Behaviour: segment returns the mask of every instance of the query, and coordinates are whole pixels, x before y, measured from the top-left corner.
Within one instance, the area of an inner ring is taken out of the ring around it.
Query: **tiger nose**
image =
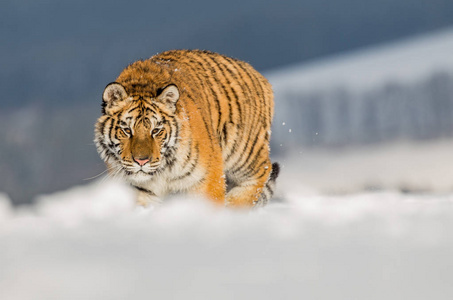
[[[149,162],[149,158],[147,157],[143,157],[135,158],[135,157],[133,158],[135,162],[136,162],[141,166],[142,166]]]

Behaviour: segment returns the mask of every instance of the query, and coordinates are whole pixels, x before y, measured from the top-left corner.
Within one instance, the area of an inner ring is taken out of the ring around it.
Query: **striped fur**
[[[189,192],[202,195],[222,205],[245,207],[266,204],[272,195],[279,169],[277,164],[271,164],[269,157],[269,144],[273,114],[273,92],[267,80],[247,63],[211,52],[195,50],[175,50],[162,53],[145,60],[135,62],[124,69],[115,82],[106,87],[103,97],[103,113],[95,127],[95,140],[98,152],[107,165],[111,174],[123,177],[138,189],[138,204],[145,205],[156,202],[169,193]]]

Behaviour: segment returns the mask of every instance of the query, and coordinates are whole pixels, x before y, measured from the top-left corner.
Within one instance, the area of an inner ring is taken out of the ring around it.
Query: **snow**
[[[416,82],[434,71],[441,70],[453,70],[453,62],[450,58],[453,51],[453,28],[443,30],[376,47],[367,48],[334,56],[319,61],[286,67],[267,73],[266,76],[273,85],[277,95],[287,89],[308,90],[320,90],[333,89],[338,87],[351,88],[358,92],[368,90],[384,82],[399,82],[403,83]]]
[[[294,170],[286,165],[282,170],[276,199],[267,207],[252,211],[238,211],[216,208],[203,200],[176,196],[153,210],[139,210],[133,206],[134,192],[121,183],[104,180],[55,194],[40,196],[36,204],[27,207],[13,208],[5,195],[0,195],[0,282],[1,299],[15,300],[24,299],[296,299],[450,299],[453,294],[451,271],[453,243],[453,197],[450,193],[405,194],[390,190],[375,192],[365,191],[341,195],[326,195],[304,185],[300,178],[300,162],[293,160]]]
[[[280,163],[286,174],[291,174],[308,189],[313,193],[332,194],[339,194],[356,193],[366,190],[386,190],[419,193],[447,194],[453,192],[453,162],[451,158],[451,149],[453,149],[453,139],[442,139],[419,142],[406,141],[337,148],[317,148],[303,147],[295,148],[286,155],[275,159]],[[289,178],[279,182],[279,186],[285,185]],[[289,185],[282,189],[291,189]]]

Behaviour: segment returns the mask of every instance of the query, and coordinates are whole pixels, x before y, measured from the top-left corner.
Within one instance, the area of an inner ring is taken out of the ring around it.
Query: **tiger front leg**
[[[209,200],[218,205],[225,206],[225,198],[226,186],[225,175],[223,171],[223,164],[220,150],[219,151],[208,152],[208,155],[200,155],[201,163],[199,164],[199,168],[194,173],[204,174],[197,178],[197,182],[191,190],[190,192],[195,195],[203,197]]]
[[[203,179],[197,187],[194,192],[196,194],[206,198],[211,201],[218,205],[225,206],[225,196],[226,188],[225,177],[221,168],[215,167],[216,168],[211,168],[207,175]]]
[[[140,206],[145,208],[150,207],[159,206],[162,202],[162,200],[157,196],[152,193],[153,192],[146,191],[142,189],[137,188],[137,193],[136,202],[137,206]]]

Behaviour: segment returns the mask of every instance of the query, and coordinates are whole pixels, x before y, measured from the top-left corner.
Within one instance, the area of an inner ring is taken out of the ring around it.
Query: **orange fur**
[[[103,98],[104,115],[100,117],[96,126],[96,143],[102,158],[111,166],[125,169],[122,175],[138,189],[140,194],[138,202],[146,204],[147,198],[162,197],[169,193],[182,192],[198,193],[222,205],[245,207],[266,203],[272,194],[274,182],[278,172],[278,166],[271,164],[269,157],[270,128],[273,115],[273,95],[271,87],[267,80],[247,63],[207,51],[174,50],[162,53],[147,60],[135,62],[123,70],[114,84],[106,87]],[[138,168],[139,156],[149,158],[149,164],[142,167],[143,172]],[[226,194],[226,178],[230,185]]]

